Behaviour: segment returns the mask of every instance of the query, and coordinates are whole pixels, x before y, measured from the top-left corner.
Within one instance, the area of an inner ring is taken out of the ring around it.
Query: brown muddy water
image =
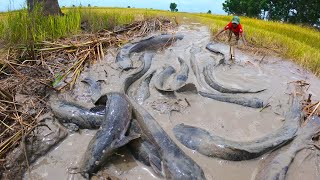
[[[185,152],[202,167],[207,179],[221,179],[226,180],[241,179],[245,180],[253,178],[255,170],[259,162],[265,155],[253,160],[235,162],[207,157],[185,147],[176,140],[171,129],[177,124],[182,123],[202,128],[226,138],[238,141],[244,141],[261,137],[280,127],[284,122],[283,113],[287,110],[288,104],[287,83],[298,80],[305,80],[310,83],[309,93],[313,94],[312,98],[316,100],[320,99],[320,79],[295,64],[277,57],[267,57],[260,63],[261,57],[236,50],[236,64],[220,66],[215,70],[215,76],[220,83],[237,88],[255,89],[268,88],[263,92],[252,95],[240,95],[238,96],[256,97],[261,98],[265,103],[270,103],[270,107],[260,112],[260,110],[217,101],[203,97],[194,93],[176,93],[170,96],[159,93],[154,87],[152,80],[150,85],[151,97],[144,102],[143,106],[150,112],[163,128],[176,143]],[[78,166],[90,140],[94,136],[95,130],[82,130],[78,133],[72,133],[57,147],[32,165],[30,175],[26,174],[24,179],[64,179],[68,180],[83,179],[80,174],[71,174],[68,169]],[[175,33],[181,33],[185,36],[183,40],[179,41],[172,46],[156,54],[149,72],[160,69],[166,65],[173,65],[178,71],[179,67],[178,56],[190,64],[190,51],[192,47],[197,49],[196,58],[200,68],[209,63],[214,63],[216,59],[214,54],[205,49],[206,44],[210,42],[210,33],[208,27],[197,25],[181,25]],[[116,70],[117,66],[114,62],[116,53],[116,49],[110,49],[105,59],[89,68],[82,73],[73,91],[68,93],[58,94],[59,98],[66,99],[88,107],[93,107],[90,97],[90,91],[87,85],[79,81],[88,76],[93,77],[97,80],[103,80],[102,87],[103,93],[120,90],[124,79],[127,74]],[[117,153],[100,174],[108,174],[123,179],[158,179],[149,168],[135,161],[125,148]],[[289,169],[287,179],[291,180],[302,179],[307,179],[311,180],[320,178],[319,169],[319,152],[308,150],[300,152]],[[168,113],[170,107],[162,103],[166,101],[168,105],[175,103],[180,98],[180,112],[175,111]],[[225,44],[215,43],[216,49],[229,56],[229,46]],[[200,90],[193,72],[190,67],[188,82],[194,82]],[[135,67],[139,66],[138,59],[139,53],[132,57]],[[186,105],[185,98],[191,105]]]

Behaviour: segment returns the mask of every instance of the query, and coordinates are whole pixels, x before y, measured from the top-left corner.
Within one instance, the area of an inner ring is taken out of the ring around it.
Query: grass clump
[[[83,8],[85,9],[80,9],[81,15],[81,16],[82,29],[92,32],[96,32],[104,29],[111,30],[116,26],[121,25],[132,23],[135,19],[133,14],[121,14],[120,12],[116,12],[102,11],[100,12],[90,8]]]
[[[5,43],[10,45],[15,44],[28,44],[42,41],[55,39],[79,32],[80,28],[80,13],[76,10],[70,12],[64,16],[44,16],[38,11],[28,14],[26,10],[22,10],[15,13],[9,13],[7,17],[3,21],[3,25],[1,33],[1,39],[3,39]]]
[[[72,35],[81,33],[82,29],[88,32],[96,32],[103,29],[111,30],[114,26],[130,23],[134,21],[134,14],[123,14],[119,12],[112,12],[104,11],[104,13],[93,11],[89,8],[71,8],[64,10],[65,16],[43,16],[40,10],[36,10],[32,13],[28,13],[26,9],[18,11],[14,13],[8,13],[0,18],[1,23],[0,26],[0,37],[6,44],[11,45],[21,44],[26,45],[44,41],[47,40],[53,40]]]

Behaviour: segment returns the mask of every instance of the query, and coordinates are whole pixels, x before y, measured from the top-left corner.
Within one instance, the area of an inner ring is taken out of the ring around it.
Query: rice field
[[[274,50],[282,55],[283,57],[288,58],[294,61],[300,65],[305,67],[313,72],[319,76],[320,70],[320,32],[314,29],[295,25],[268,21],[264,21],[256,19],[241,17],[241,23],[246,33],[247,41],[256,46],[265,47]],[[197,14],[199,21],[203,23],[208,25],[213,33],[215,33],[228,23],[232,17],[230,16],[209,15],[201,14]]]
[[[124,24],[154,16],[166,16],[171,18],[176,17],[176,21],[186,16],[193,21],[197,21],[210,27],[213,34],[224,27],[230,20],[232,16],[227,16],[206,14],[184,13],[180,12],[176,13],[165,11],[149,9],[119,8],[95,7],[89,8],[63,8],[62,10],[66,15],[62,17],[54,17],[46,18],[36,14],[32,17],[27,16],[26,10],[16,11],[13,13],[0,13],[0,39],[7,45],[25,44],[39,42],[46,40],[53,40],[82,32],[81,27],[85,26],[87,31],[94,32],[104,29],[111,29],[118,25]],[[284,57],[292,60],[315,73],[316,75],[320,75],[320,32],[311,28],[295,25],[276,22],[266,21],[256,19],[241,17],[241,23],[245,31],[247,40],[249,43],[257,47],[264,47],[275,51]]]

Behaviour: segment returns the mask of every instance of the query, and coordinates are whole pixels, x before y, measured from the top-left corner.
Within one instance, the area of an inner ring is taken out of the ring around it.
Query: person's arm
[[[247,44],[245,37],[245,35],[243,31],[241,34],[240,32],[240,35],[242,39],[244,45],[246,46]]]
[[[246,46],[247,44],[245,37],[245,32],[244,32],[241,24],[239,24],[239,30],[240,34],[238,35],[240,35],[244,45]]]
[[[221,33],[225,31],[225,29],[223,29],[219,31],[214,37],[215,40]]]

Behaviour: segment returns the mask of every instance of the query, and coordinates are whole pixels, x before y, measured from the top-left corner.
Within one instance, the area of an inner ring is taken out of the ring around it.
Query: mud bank
[[[214,73],[216,80],[225,86],[244,89],[268,89],[258,94],[241,94],[242,97],[258,97],[271,106],[261,111],[255,109],[209,99],[192,92],[168,93],[163,94],[154,88],[152,79],[150,85],[150,97],[143,103],[143,107],[152,115],[169,135],[179,146],[182,150],[201,166],[207,179],[251,179],[259,162],[264,156],[253,160],[234,162],[207,157],[185,147],[175,139],[172,130],[175,125],[182,123],[206,129],[234,141],[245,141],[261,137],[279,128],[283,124],[284,113],[288,108],[287,83],[298,80],[307,80],[311,85],[309,92],[313,94],[313,99],[320,99],[319,89],[320,85],[320,79],[290,62],[277,57],[267,57],[261,62],[261,57],[236,50],[236,63],[231,65],[220,65],[216,67]],[[78,167],[89,142],[94,135],[96,131],[92,130],[81,130],[80,132],[72,133],[57,147],[32,165],[30,179],[83,179],[82,175],[70,173],[70,168]],[[208,28],[204,26],[183,25],[179,27],[176,33],[184,35],[183,39],[178,41],[168,48],[155,54],[151,67],[147,73],[157,70],[156,75],[163,66],[170,65],[178,69],[179,65],[178,57],[184,59],[190,68],[190,52],[192,48],[196,49],[195,57],[200,69],[211,63],[216,64],[216,55],[205,48],[210,41],[210,33]],[[101,81],[102,94],[114,91],[120,91],[128,74],[118,69],[115,60],[117,52],[115,49],[110,49],[105,59],[83,72],[73,91],[58,95],[59,98],[68,100],[89,108],[93,106],[90,89],[87,84],[80,82],[89,76]],[[123,179],[158,179],[149,168],[135,161],[125,148],[115,154],[113,160],[98,175],[108,174]],[[288,179],[295,180],[302,176],[307,179],[317,179],[317,170],[314,164],[318,162],[315,154],[306,164],[300,165],[307,151],[302,151],[303,156],[299,153],[289,170]],[[229,45],[217,43],[212,46],[228,56]],[[195,83],[198,90],[205,90],[198,84],[193,72],[189,72],[189,77],[186,83]],[[139,67],[139,54],[132,55],[133,67]],[[170,104],[176,104],[180,104],[178,110],[172,111]],[[138,85],[139,81],[133,84],[133,88]],[[185,98],[190,106],[184,104]],[[27,173],[23,179],[29,179]],[[58,97],[51,97],[52,101]]]

